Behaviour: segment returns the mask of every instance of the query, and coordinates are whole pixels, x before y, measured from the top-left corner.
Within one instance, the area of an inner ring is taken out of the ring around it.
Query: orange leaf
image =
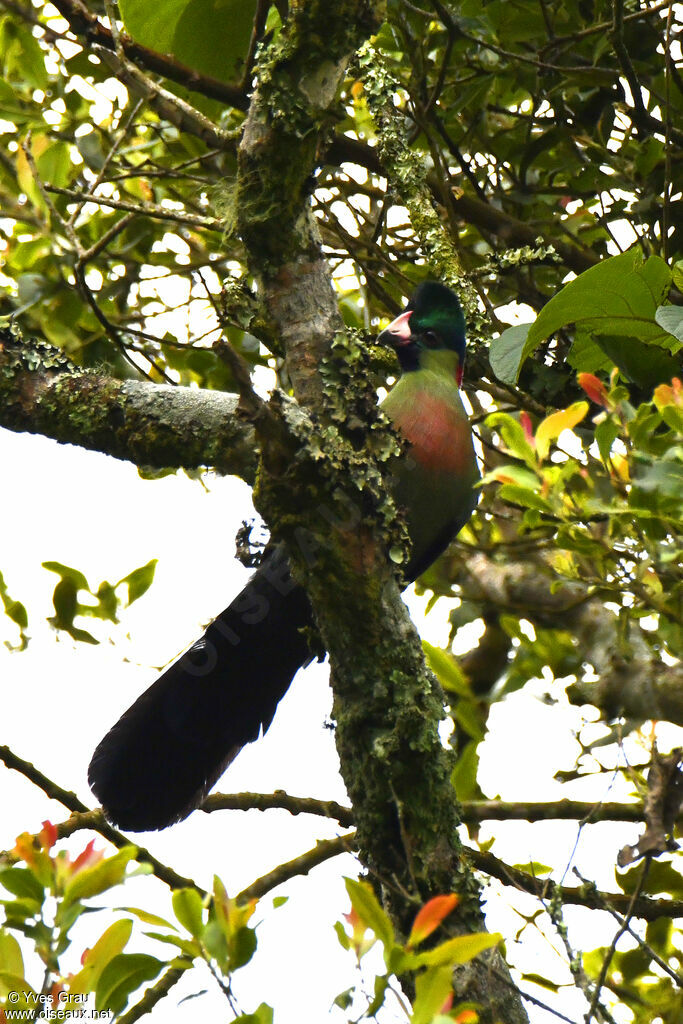
[[[579,384],[586,394],[593,402],[606,408],[609,408],[610,404],[607,390],[604,384],[598,377],[591,373],[586,372],[578,373],[578,380]]]
[[[427,938],[453,910],[459,901],[459,897],[455,894],[449,894],[435,897],[428,901],[417,914],[412,927],[407,945],[408,949],[419,944]]]
[[[659,410],[665,405],[674,404],[683,408],[683,386],[681,380],[673,376],[671,384],[661,384],[654,389],[653,399],[655,404]]]
[[[52,847],[57,840],[58,836],[57,827],[48,820],[42,822],[43,827],[38,837],[43,849],[48,850]]]

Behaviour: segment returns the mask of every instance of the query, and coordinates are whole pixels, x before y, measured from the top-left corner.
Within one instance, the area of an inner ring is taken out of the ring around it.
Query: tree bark
[[[385,546],[396,538],[395,511],[377,470],[358,458],[340,406],[340,393],[366,413],[371,387],[360,397],[344,374],[325,382],[318,369],[341,325],[308,196],[318,142],[329,116],[343,69],[355,49],[380,25],[382,7],[358,0],[333,7],[321,1],[294,8],[279,44],[263,54],[240,148],[236,206],[239,231],[267,309],[286,348],[287,368],[297,400],[312,418],[295,426],[301,442],[296,456],[285,472],[269,472],[267,444],[255,499],[260,511],[288,545],[296,577],[305,583],[331,663],[337,747],[358,830],[358,852],[401,937],[407,936],[418,906],[436,894],[457,891],[461,898],[458,917],[438,935],[485,931],[478,885],[461,858],[456,797],[451,783],[452,755],[442,744],[437,730],[443,715],[443,696],[422,658],[420,641],[402,600]],[[480,1005],[482,1024],[499,1020],[520,1024],[528,1019],[502,957],[495,951],[454,972],[456,999]],[[370,415],[370,430],[386,429]],[[383,450],[392,450],[389,434]]]
[[[71,443],[152,468],[197,468],[211,465],[218,473],[236,475],[253,484],[257,458],[254,428],[239,415],[237,395],[136,381],[122,381],[100,373],[80,370],[57,349],[38,338],[24,339],[10,328],[0,328],[0,426],[18,432],[38,433],[63,443]]]

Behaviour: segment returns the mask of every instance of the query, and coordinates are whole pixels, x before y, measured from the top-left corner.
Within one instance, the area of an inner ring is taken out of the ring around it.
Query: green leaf
[[[378,975],[375,977],[373,998],[368,1006],[365,1016],[369,1019],[375,1016],[383,1005],[390,980],[389,976],[385,975]]]
[[[481,794],[477,782],[477,775],[479,763],[478,746],[478,741],[470,740],[460,755],[451,775],[451,783],[459,800],[475,799]]]
[[[505,484],[500,487],[499,494],[502,499],[513,504],[547,513],[552,513],[552,506],[536,492],[529,489],[513,484]]]
[[[252,959],[257,947],[257,937],[255,929],[250,928],[245,926],[237,929],[231,936],[228,944],[229,958],[228,967],[230,971],[234,971],[245,965]]]
[[[595,429],[595,439],[603,462],[607,463],[612,447],[613,443],[620,432],[619,424],[613,418],[607,418],[597,425]]]
[[[450,966],[467,962],[482,952],[496,945],[503,940],[499,933],[475,933],[470,935],[457,936],[441,944],[433,949],[415,956],[415,963],[420,966]]]
[[[411,1017],[411,1024],[430,1024],[434,1017],[444,1005],[447,999],[452,993],[452,970],[448,965],[429,969],[416,977],[416,997],[413,1004],[413,1013]]]
[[[553,992],[558,992],[560,988],[559,984],[555,983],[541,975],[534,973],[524,973],[522,976],[523,980],[532,982],[534,984]]]
[[[40,273],[22,273],[17,279],[17,290],[20,307],[15,313],[24,312],[54,292],[54,283],[49,279]]]
[[[44,888],[31,870],[27,868],[12,867],[0,872],[0,884],[16,897],[34,899],[41,905],[45,897]]]
[[[30,105],[22,101],[8,82],[0,78],[0,117],[12,122],[19,127],[38,120],[38,112],[33,110]]]
[[[172,53],[174,36],[179,19],[188,5],[189,0],[166,0],[153,4],[140,0],[120,0],[119,9],[127,32],[136,40],[144,45],[153,46],[159,52]]]
[[[674,265],[672,270],[673,276],[673,284],[679,291],[683,291],[683,260],[678,260]]]
[[[86,578],[83,573],[76,569],[55,561],[42,562],[42,567],[49,571],[56,573],[63,579],[67,579],[72,583],[75,590],[86,590],[90,593],[90,589]]]
[[[337,1006],[343,1010],[347,1010],[353,1002],[355,990],[355,986],[352,986],[337,995],[333,1001],[333,1005]]]
[[[495,412],[488,416],[485,422],[487,427],[498,430],[506,446],[511,453],[523,461],[533,470],[537,464],[536,454],[529,441],[520,422],[507,413]]]
[[[522,863],[516,863],[512,866],[516,869],[530,874],[534,877],[540,877],[552,873],[553,867],[534,861],[527,861]]]
[[[144,565],[134,570],[120,581],[117,585],[124,584],[128,586],[128,605],[130,605],[142,596],[149,588],[154,580],[155,570],[158,563],[158,559],[153,559]]]
[[[635,338],[615,337],[608,335],[601,335],[595,338],[597,345],[619,369],[622,374],[629,380],[648,390],[652,389],[658,384],[670,381],[672,377],[681,373],[681,365],[679,359],[671,355],[664,349],[643,342]]]
[[[41,180],[46,184],[63,188],[68,186],[76,172],[72,162],[69,144],[62,141],[57,141],[49,144],[37,158],[36,165]]]
[[[202,946],[199,941],[195,940],[184,939],[177,935],[155,932],[145,932],[144,934],[149,937],[161,942],[172,945],[181,950],[184,955],[192,959],[202,956]]]
[[[683,343],[683,309],[679,306],[667,305],[658,307],[655,314],[655,320],[666,331],[675,337],[679,342]]]
[[[152,913],[144,909],[130,906],[117,907],[119,911],[132,914],[145,923],[153,926],[169,928],[173,930],[177,930],[172,923],[160,916]]]
[[[0,929],[0,973],[10,974],[16,976],[23,977],[24,971],[23,959],[20,946],[16,938],[10,933],[4,929]]]
[[[128,996],[139,988],[144,982],[154,980],[166,964],[153,956],[142,954],[125,954],[121,953],[113,958],[103,970],[96,988],[95,1008],[99,1011],[109,1011],[116,1015],[122,1011],[127,1004]]]
[[[194,938],[200,938],[204,931],[204,908],[201,896],[194,888],[183,888],[174,890],[172,897],[172,903],[175,914],[178,920]]]
[[[351,940],[345,929],[343,924],[340,920],[334,923],[334,929],[340,944],[344,950],[349,951],[351,948]]]
[[[469,737],[477,742],[483,740],[486,731],[484,725],[482,712],[477,702],[473,700],[460,699],[451,715],[461,728]]]
[[[42,908],[42,904],[34,900],[26,898],[23,898],[11,901],[0,900],[0,905],[4,908],[5,914],[5,923],[14,927],[21,927],[28,919],[39,918]]]
[[[273,1008],[262,1002],[255,1012],[250,1014],[243,1014],[238,1016],[234,1019],[233,1024],[273,1024],[274,1015]]]
[[[38,41],[33,35],[29,28],[19,24],[18,19],[7,16],[0,21],[0,49],[5,77],[41,89],[47,88],[48,79],[43,52]]]
[[[509,327],[490,343],[489,358],[491,368],[496,376],[501,382],[512,385],[516,383],[521,363],[523,359],[523,352],[531,324],[526,323]]]
[[[372,930],[385,947],[385,954],[392,948],[395,943],[394,931],[393,926],[388,916],[379,903],[373,891],[368,883],[345,878],[345,885],[352,905],[362,923]]]
[[[471,697],[471,690],[465,677],[456,660],[451,653],[428,643],[423,640],[422,645],[429,667],[437,677],[443,689],[447,691],[456,693],[462,697]]]
[[[66,887],[63,899],[63,906],[67,906],[77,900],[83,900],[99,894],[121,883],[125,875],[128,863],[137,856],[137,846],[127,846],[120,850],[113,856],[99,862],[92,867],[84,868],[76,874]]]
[[[649,492],[654,492],[659,495],[675,497],[683,496],[683,464],[672,458],[658,460],[642,469],[638,469],[633,481],[635,487],[642,491]]]
[[[249,47],[257,5],[255,0],[167,0],[163,3],[150,4],[147,0],[120,0],[120,10],[127,30],[137,41],[158,51],[171,53],[181,62],[201,72],[225,81],[233,81],[242,77]]]
[[[610,372],[614,363],[600,346],[597,339],[589,331],[578,325],[567,360],[568,364],[578,372],[587,372],[594,373],[601,371]]]
[[[640,250],[634,247],[627,252],[607,259],[584,272],[568,284],[548,302],[530,328],[521,355],[519,366],[534,351],[538,344],[558,330],[571,324],[583,325],[593,334],[606,334],[618,337],[636,337],[650,344],[669,346],[668,335],[655,321],[655,312],[671,286],[671,272],[664,260],[654,255],[644,262]]]
[[[69,980],[69,992],[76,994],[94,991],[104,970],[114,957],[120,954],[129,940],[134,923],[128,919],[120,919],[109,926],[91,948],[87,950],[84,956],[82,970]]]
[[[18,975],[12,972],[0,971],[0,997],[5,998],[9,992],[15,992],[35,997],[35,992],[24,978],[23,975]],[[28,1005],[26,1001],[20,1001],[12,1005],[14,1009],[20,1010]],[[31,1007],[35,1010],[36,1004],[34,1000]]]

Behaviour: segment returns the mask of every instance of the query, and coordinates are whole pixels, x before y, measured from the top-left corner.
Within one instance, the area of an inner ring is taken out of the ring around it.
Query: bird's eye
[[[424,332],[424,340],[428,347],[438,347],[439,343],[439,339],[436,333],[432,330]]]

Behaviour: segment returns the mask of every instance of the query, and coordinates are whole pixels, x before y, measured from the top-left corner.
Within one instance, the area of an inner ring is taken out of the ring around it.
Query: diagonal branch
[[[122,34],[121,39],[122,48],[128,59],[146,70],[163,76],[203,95],[220,101],[244,111],[248,105],[248,96],[241,88],[199,73],[168,56],[159,53],[139,44]],[[88,8],[83,0],[56,0],[53,5],[68,23],[72,32],[89,44],[96,44],[114,53],[116,45],[111,31]]]
[[[259,899],[264,895],[293,877],[308,874],[310,870],[329,859],[340,854],[353,851],[355,843],[355,831],[329,840],[321,840],[317,842],[315,847],[303,854],[289,861],[279,865],[270,872],[256,880],[236,896],[236,902],[245,903],[252,899]]]

